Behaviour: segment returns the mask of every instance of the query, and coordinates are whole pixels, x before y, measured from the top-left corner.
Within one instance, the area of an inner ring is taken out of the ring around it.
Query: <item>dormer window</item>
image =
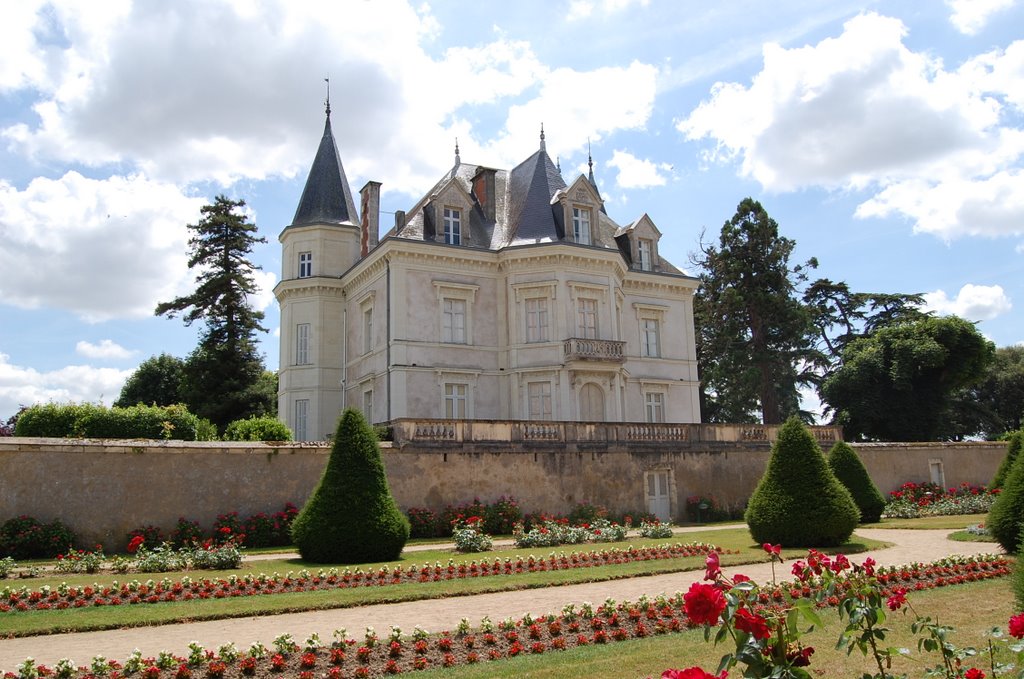
[[[443,211],[444,235],[444,243],[454,245],[460,245],[462,240],[461,231],[461,211],[455,208],[445,207]]]
[[[573,237],[575,242],[588,245],[591,245],[591,213],[588,208],[573,206],[572,211]]]
[[[298,277],[303,278],[312,277],[312,252],[299,252],[298,269]]]
[[[652,257],[653,259],[653,244],[651,240],[642,238],[637,241],[638,258],[639,268],[643,271],[651,271],[653,268]]]

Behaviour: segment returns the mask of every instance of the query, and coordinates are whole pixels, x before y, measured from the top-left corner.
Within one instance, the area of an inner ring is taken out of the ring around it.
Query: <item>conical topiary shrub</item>
[[[853,448],[845,442],[839,441],[831,449],[828,456],[828,465],[836,477],[851,494],[860,512],[860,523],[873,523],[879,521],[886,504],[884,498],[868,474],[866,469]]]
[[[857,524],[860,513],[850,493],[833,474],[814,439],[797,418],[791,417],[779,430],[766,471],[750,499],[744,518],[756,543],[780,544],[787,547],[823,547],[839,545],[847,541]]]
[[[988,487],[989,489],[1002,488],[1009,472],[1024,445],[1024,431],[1019,430],[1011,433],[1008,439],[1007,452],[996,473]]]
[[[1018,454],[1006,477],[1004,485],[991,508],[986,521],[986,525],[990,532],[1008,553],[1016,554],[1020,547],[1021,532],[1024,527],[1024,455]]]
[[[410,524],[399,510],[389,490],[376,436],[361,414],[348,408],[341,417],[328,463],[320,482],[292,523],[291,532],[294,543],[303,559],[318,563],[361,563],[394,560],[399,556],[409,536]]]

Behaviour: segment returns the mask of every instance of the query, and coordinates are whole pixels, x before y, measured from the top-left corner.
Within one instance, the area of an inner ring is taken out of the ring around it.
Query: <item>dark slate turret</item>
[[[552,198],[558,190],[566,188],[564,180],[547,153],[542,127],[539,150],[510,172],[509,242],[558,241],[564,237],[564,227],[557,218],[551,203]]]
[[[313,224],[342,224],[359,225],[358,215],[348,182],[331,128],[329,104],[324,132],[291,226],[297,226]]]

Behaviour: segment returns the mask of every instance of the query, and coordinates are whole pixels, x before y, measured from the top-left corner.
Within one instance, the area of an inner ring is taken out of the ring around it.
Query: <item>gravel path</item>
[[[397,625],[408,633],[417,625],[431,631],[454,629],[461,618],[466,617],[475,626],[485,614],[496,622],[510,616],[519,617],[528,612],[535,615],[560,610],[566,603],[601,602],[607,598],[636,600],[641,594],[653,595],[684,590],[704,575],[702,570],[604,582],[353,608],[93,632],[52,635],[0,640],[0,671],[12,671],[26,656],[51,666],[63,656],[85,665],[96,653],[122,661],[137,647],[146,656],[155,656],[161,649],[185,656],[189,642],[196,640],[209,649],[233,641],[242,651],[257,639],[268,646],[281,633],[289,633],[300,642],[314,632],[328,643],[335,628],[345,627],[351,637],[360,638],[365,627],[372,626],[381,634],[386,634],[391,625]],[[860,529],[855,534],[867,538],[893,543],[894,547],[854,555],[853,561],[859,562],[870,556],[881,565],[897,565],[916,562],[929,562],[951,554],[990,553],[999,549],[994,543],[951,542],[947,537],[949,530]],[[770,563],[759,563],[723,569],[728,574],[740,572],[760,582],[770,582],[772,577]],[[788,566],[777,568],[780,581],[790,578]]]

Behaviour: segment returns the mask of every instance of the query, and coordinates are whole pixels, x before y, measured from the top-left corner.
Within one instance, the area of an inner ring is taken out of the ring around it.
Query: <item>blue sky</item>
[[[797,247],[795,259],[819,258],[818,276],[847,281],[857,291],[924,293],[932,310],[968,317],[999,347],[1024,342],[1024,161],[1024,5],[1014,0],[697,2],[688,0],[587,0],[414,4],[394,0],[286,1],[131,0],[44,2],[21,0],[0,9],[0,418],[24,404],[50,400],[112,401],[139,362],[162,352],[184,357],[195,345],[198,329],[151,315],[154,306],[190,289],[185,227],[217,193],[246,200],[267,243],[254,253],[262,291],[252,302],[268,314],[261,344],[269,368],[278,366],[278,313],[271,291],[280,275],[279,233],[290,221],[323,129],[324,77],[331,77],[332,122],[353,191],[370,179],[383,182],[381,225],[390,225],[394,209],[408,209],[452,164],[456,137],[463,161],[508,169],[536,150],[540,123],[568,181],[586,168],[588,139],[608,213],[621,224],[648,213],[663,233],[660,254],[684,269],[702,234],[711,240],[746,195],[758,198]]]

